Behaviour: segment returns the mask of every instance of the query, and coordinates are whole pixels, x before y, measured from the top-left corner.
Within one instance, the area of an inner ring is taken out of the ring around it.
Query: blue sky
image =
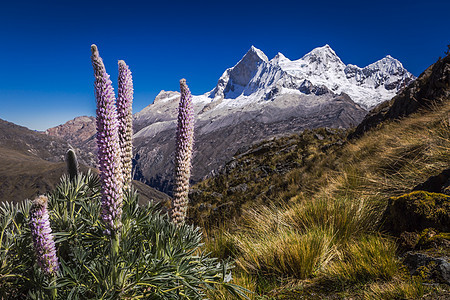
[[[389,54],[401,61],[406,68],[416,76],[441,56],[450,42],[449,24],[450,0],[409,1],[326,1],[264,1],[136,1],[131,0],[123,1],[31,1],[11,0],[0,3],[0,53],[2,68],[0,75],[0,118],[37,130],[42,130],[65,122],[77,116],[95,114],[95,102],[93,86],[93,74],[90,58],[90,44],[96,43],[115,86],[117,82],[117,60],[124,59],[132,70],[135,90],[134,111],[138,111],[151,103],[160,90],[178,90],[179,79],[185,77],[193,94],[201,94],[212,89],[225,69],[234,65],[252,45],[264,51],[269,59],[281,52],[290,59],[297,59],[316,47],[329,44],[346,64],[351,63],[363,67]]]

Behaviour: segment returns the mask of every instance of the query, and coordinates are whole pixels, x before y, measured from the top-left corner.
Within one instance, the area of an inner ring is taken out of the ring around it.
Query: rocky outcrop
[[[60,138],[64,140],[74,147],[81,149],[85,153],[91,156],[93,161],[92,165],[93,167],[96,160],[97,147],[95,133],[96,135],[96,119],[91,116],[81,116],[68,121],[64,124],[51,128],[47,129],[45,132],[46,135]]]
[[[385,229],[399,236],[403,232],[419,232],[427,228],[433,228],[442,232],[450,232],[450,196],[442,194],[422,191],[417,191],[398,197],[393,197],[389,199],[385,214]]]
[[[446,169],[437,175],[435,175],[430,177],[424,182],[420,184],[413,188],[413,191],[425,191],[450,195],[450,169]]]

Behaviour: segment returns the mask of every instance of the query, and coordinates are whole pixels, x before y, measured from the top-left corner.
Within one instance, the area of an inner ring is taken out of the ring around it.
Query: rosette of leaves
[[[0,257],[2,261],[0,271],[0,298],[9,299],[48,299],[54,285],[57,290],[58,299],[204,299],[207,290],[223,286],[235,297],[245,297],[245,290],[231,283],[231,272],[232,264],[218,260],[201,251],[202,234],[199,228],[187,225],[177,225],[172,223],[167,215],[160,212],[160,205],[151,203],[145,206],[138,206],[138,194],[132,190],[125,192],[122,220],[122,238],[117,256],[111,256],[111,244],[109,238],[103,234],[105,225],[100,216],[101,206],[100,184],[97,176],[92,174],[82,174],[73,181],[64,176],[54,192],[49,195],[48,207],[50,222],[55,240],[60,267],[55,284],[35,265],[30,231],[27,225],[30,206],[29,201],[16,205],[4,203],[0,206],[1,220]]]

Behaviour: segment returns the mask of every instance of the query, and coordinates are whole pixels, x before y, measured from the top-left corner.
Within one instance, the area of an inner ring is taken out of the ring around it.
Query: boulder
[[[398,236],[404,232],[420,232],[427,228],[433,228],[441,232],[450,232],[450,196],[438,193],[434,193],[422,191],[416,191],[397,197],[390,198],[384,216],[384,226],[386,230]]]

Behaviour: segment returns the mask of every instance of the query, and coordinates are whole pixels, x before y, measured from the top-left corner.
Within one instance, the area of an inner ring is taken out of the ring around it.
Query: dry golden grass
[[[384,299],[388,300],[395,299],[419,299],[423,297],[426,291],[430,289],[423,285],[420,281],[416,280],[405,281],[399,279],[395,279],[389,282],[376,282],[369,285],[363,294],[363,299],[367,300],[380,299]]]
[[[326,281],[330,281],[334,283],[338,286],[344,286],[359,283],[369,282],[375,280],[381,280],[386,281],[391,280],[398,271],[400,265],[396,258],[396,246],[393,242],[378,235],[367,235],[357,240],[349,241],[340,252],[339,258],[337,259],[324,270],[323,275]]]
[[[450,102],[427,112],[420,112],[398,121],[391,121],[369,132],[361,138],[350,142],[326,156],[318,156],[318,160],[306,168],[293,169],[284,176],[285,184],[274,183],[285,188],[271,196],[275,204],[264,206],[259,202],[246,210],[231,234],[227,234],[228,247],[234,249],[238,266],[250,278],[271,278],[312,279],[327,283],[330,290],[345,291],[364,299],[416,299],[425,294],[423,285],[402,275],[396,253],[396,247],[393,241],[376,233],[381,215],[389,197],[396,196],[409,192],[415,186],[448,167],[450,159]],[[258,280],[253,290],[264,290]],[[280,204],[285,197],[291,198],[284,204]],[[284,289],[280,286],[273,289]]]
[[[287,230],[280,231],[275,234],[265,236],[260,232],[261,235],[254,238],[250,238],[246,235],[235,235],[235,243],[239,253],[236,263],[240,267],[246,272],[257,275],[281,277],[292,277],[300,279],[308,278],[326,266],[335,254],[335,250],[332,244],[333,234],[320,228],[316,228],[305,233],[300,233]]]

